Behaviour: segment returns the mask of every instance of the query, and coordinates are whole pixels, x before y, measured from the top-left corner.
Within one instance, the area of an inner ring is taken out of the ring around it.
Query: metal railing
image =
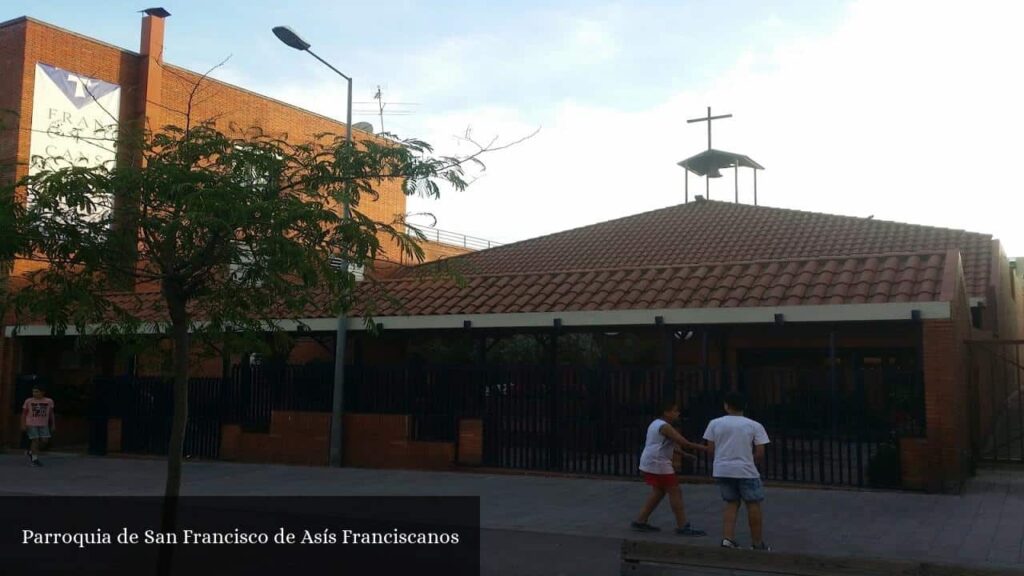
[[[414,228],[422,233],[426,240],[445,245],[460,247],[476,250],[480,250],[499,246],[503,244],[494,241],[480,238],[427,226],[415,226]]]

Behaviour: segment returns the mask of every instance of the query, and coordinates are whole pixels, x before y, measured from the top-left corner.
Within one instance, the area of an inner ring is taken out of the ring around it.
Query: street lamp
[[[335,359],[329,459],[330,466],[341,466],[342,460],[343,424],[342,416],[343,412],[344,377],[347,319],[345,312],[341,311],[337,317]],[[350,146],[352,139],[352,78],[343,73],[310,50],[310,45],[289,27],[278,26],[271,29],[277,38],[290,47],[308,53],[346,80],[348,84],[347,99],[346,146]],[[350,209],[347,197],[343,199],[343,214],[346,221],[350,216]],[[344,273],[348,271],[348,259],[341,257],[341,268]]]
[[[303,40],[297,33],[287,26],[277,26],[272,29],[273,33],[285,44],[297,50],[304,51],[308,53],[339,75],[343,77],[348,82],[347,105],[346,136],[346,142],[351,144],[351,128],[352,124],[351,120],[352,110],[352,78],[343,73],[310,50],[311,45]]]

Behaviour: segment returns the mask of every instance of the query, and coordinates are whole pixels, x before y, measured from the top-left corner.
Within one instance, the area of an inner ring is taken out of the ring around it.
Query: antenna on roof
[[[705,117],[690,119],[686,123],[707,122],[708,138],[708,150],[677,163],[685,169],[685,202],[689,203],[688,178],[690,172],[706,178],[706,197],[710,199],[710,179],[722,177],[720,169],[731,167],[735,169],[735,202],[739,203],[738,167],[742,166],[752,168],[754,191],[754,205],[757,206],[757,171],[765,168],[747,156],[713,149],[712,144],[712,121],[732,117],[732,114],[728,114],[716,116],[711,116],[711,107],[709,106]]]
[[[377,86],[377,91],[374,96],[374,99],[378,101],[379,109],[379,115],[381,127],[381,132],[384,133],[384,127],[383,114],[385,105],[386,105],[383,99],[382,92],[380,85]]]

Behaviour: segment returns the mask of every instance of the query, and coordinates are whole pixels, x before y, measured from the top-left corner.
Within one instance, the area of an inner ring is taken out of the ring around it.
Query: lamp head
[[[303,51],[308,50],[311,45],[303,40],[300,36],[289,27],[285,26],[275,26],[272,30],[275,35],[285,44],[295,49]]]

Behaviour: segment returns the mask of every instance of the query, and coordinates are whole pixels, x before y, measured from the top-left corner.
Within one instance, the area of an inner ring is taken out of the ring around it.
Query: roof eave
[[[428,330],[464,328],[467,320],[475,328],[536,328],[553,326],[557,318],[563,327],[594,327],[654,325],[658,316],[668,325],[763,324],[774,323],[780,313],[785,323],[891,321],[911,320],[914,311],[919,311],[921,319],[950,319],[950,302],[918,302],[777,306],[721,308],[607,310],[603,311],[564,311],[486,314],[467,314],[373,317],[374,322],[389,330]],[[327,332],[336,330],[338,320],[332,317],[274,321],[279,329],[292,332],[300,331]],[[18,336],[50,336],[52,331],[45,325],[20,326]],[[348,321],[348,331],[361,331],[365,329],[365,318],[352,316]],[[151,324],[140,333],[156,333],[160,326]],[[78,331],[70,328],[65,335],[78,335]],[[12,337],[14,328],[8,327],[5,334]]]

